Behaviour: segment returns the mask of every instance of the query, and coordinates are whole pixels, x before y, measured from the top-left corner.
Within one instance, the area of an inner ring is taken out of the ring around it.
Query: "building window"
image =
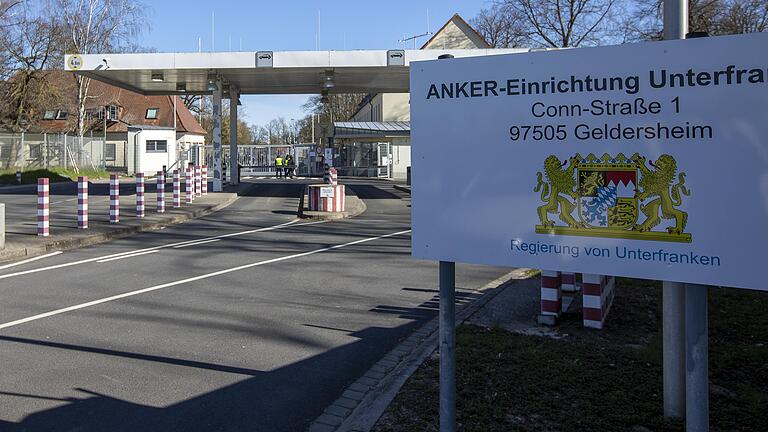
[[[146,152],[167,152],[167,140],[146,140]]]
[[[146,119],[157,119],[158,117],[159,109],[157,108],[148,108],[146,112]]]
[[[116,144],[114,143],[106,143],[105,148],[105,160],[110,161],[115,161],[116,157]]]
[[[44,112],[43,119],[46,120],[52,120],[55,118],[56,112],[55,110],[48,110]]]
[[[0,160],[6,160],[10,159],[10,154],[11,146],[9,145],[0,145]]]
[[[59,110],[56,115],[56,120],[63,120],[67,118],[68,114],[69,113],[65,110]]]
[[[42,144],[30,144],[29,147],[29,159],[36,160],[42,159],[43,153],[43,151]]]

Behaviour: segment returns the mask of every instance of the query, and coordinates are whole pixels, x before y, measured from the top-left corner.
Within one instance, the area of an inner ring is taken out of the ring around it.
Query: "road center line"
[[[62,251],[58,251],[46,254],[35,257],[5,265],[0,266],[0,270],[24,264],[42,259],[53,256],[58,255],[62,253]]]
[[[150,250],[136,253],[127,255],[123,255],[115,257],[99,260],[95,262],[99,263],[103,263],[121,259],[134,257],[159,252],[159,250],[154,249],[156,250]]]
[[[382,239],[410,233],[412,230],[405,230],[375,237],[371,237],[301,253],[256,262],[197,276],[116,295],[92,301],[55,310],[9,322],[0,325],[0,330],[16,326],[33,321],[113,301],[154,291],[214,277],[246,269],[303,257],[356,245]]]
[[[219,238],[214,238],[216,239],[211,239],[197,242],[174,246],[175,247],[172,248],[177,249],[204,244],[221,241],[221,239]]]
[[[141,249],[129,251],[103,256],[38,268],[0,275],[0,280],[29,274],[51,270],[88,263],[124,255],[129,255],[145,251],[156,250],[173,247],[180,245],[214,239],[220,239],[281,229],[289,227],[312,225],[320,223],[324,223],[327,221],[321,221],[302,223],[298,223],[294,220],[289,222],[268,227],[226,234],[213,237],[202,238]]]

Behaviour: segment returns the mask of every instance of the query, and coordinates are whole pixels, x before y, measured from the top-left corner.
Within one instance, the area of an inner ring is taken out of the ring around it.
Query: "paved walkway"
[[[172,184],[168,184],[165,191],[165,213],[161,214],[156,211],[156,187],[153,179],[146,182],[145,191],[145,218],[136,217],[136,206],[135,185],[132,179],[121,179],[120,190],[120,223],[109,224],[109,181],[98,181],[89,183],[89,229],[77,229],[77,182],[50,184],[50,237],[40,237],[36,235],[37,219],[37,204],[36,185],[0,187],[0,202],[5,204],[6,220],[6,247],[0,251],[0,261],[30,257],[55,251],[93,244],[137,232],[157,229],[207,214],[227,206],[236,200],[238,195],[253,185],[245,182],[239,187],[230,187],[221,193],[212,193],[196,199],[192,205],[185,204],[182,191],[182,208],[173,209],[173,197]]]

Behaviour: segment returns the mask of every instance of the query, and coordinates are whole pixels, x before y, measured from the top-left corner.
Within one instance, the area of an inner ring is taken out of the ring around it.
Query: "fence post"
[[[77,211],[78,221],[78,229],[88,229],[88,176],[79,176],[78,179],[78,207]]]
[[[165,183],[165,178],[164,171],[157,171],[157,191],[156,195],[157,207],[157,213],[164,213],[165,211],[164,197]]]
[[[110,223],[114,224],[119,222],[119,208],[120,204],[119,195],[119,177],[115,174],[110,174]]]
[[[178,169],[174,169],[173,174],[173,208],[181,208],[180,190],[180,174]]]
[[[37,202],[37,236],[49,236],[49,178],[38,178],[37,183],[37,191],[38,195]]]
[[[144,183],[144,173],[136,173],[135,187],[136,189],[136,213],[137,217],[141,218],[145,217]]]

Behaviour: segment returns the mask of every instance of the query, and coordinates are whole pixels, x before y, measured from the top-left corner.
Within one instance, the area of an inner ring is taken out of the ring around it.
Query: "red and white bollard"
[[[202,165],[202,190],[201,194],[204,196],[207,195],[208,191],[208,169],[207,165]]]
[[[195,197],[201,197],[202,195],[202,191],[201,166],[199,165],[195,165],[194,169],[195,183]]]
[[[187,167],[185,175],[185,196],[187,204],[192,204],[194,199],[195,192],[194,191],[194,181],[192,167]]]
[[[173,208],[181,208],[180,180],[180,174],[178,169],[173,170]]]
[[[163,171],[157,171],[157,191],[156,195],[157,207],[157,213],[164,213],[165,211],[164,195],[165,185],[165,176]]]
[[[588,327],[602,329],[613,300],[615,284],[615,277],[595,274],[582,274],[583,304],[582,310],[583,314],[583,326]]]
[[[77,210],[78,224],[79,229],[88,229],[88,176],[80,176],[78,179],[78,206]]]
[[[538,320],[540,324],[551,325],[555,325],[561,313],[562,301],[560,286],[561,286],[561,273],[556,271],[541,270],[541,276],[540,299],[540,314]]]
[[[135,187],[136,189],[136,215],[139,219],[145,217],[145,188],[144,173],[136,173]]]
[[[336,169],[332,167],[329,169],[330,179],[330,184],[333,185],[337,185],[338,183],[338,173]]]
[[[49,178],[38,178],[37,185],[37,236],[49,236],[49,218],[50,214],[49,205]]]
[[[110,223],[114,224],[119,222],[119,207],[120,203],[119,196],[119,180],[117,175],[113,174],[110,177]]]

